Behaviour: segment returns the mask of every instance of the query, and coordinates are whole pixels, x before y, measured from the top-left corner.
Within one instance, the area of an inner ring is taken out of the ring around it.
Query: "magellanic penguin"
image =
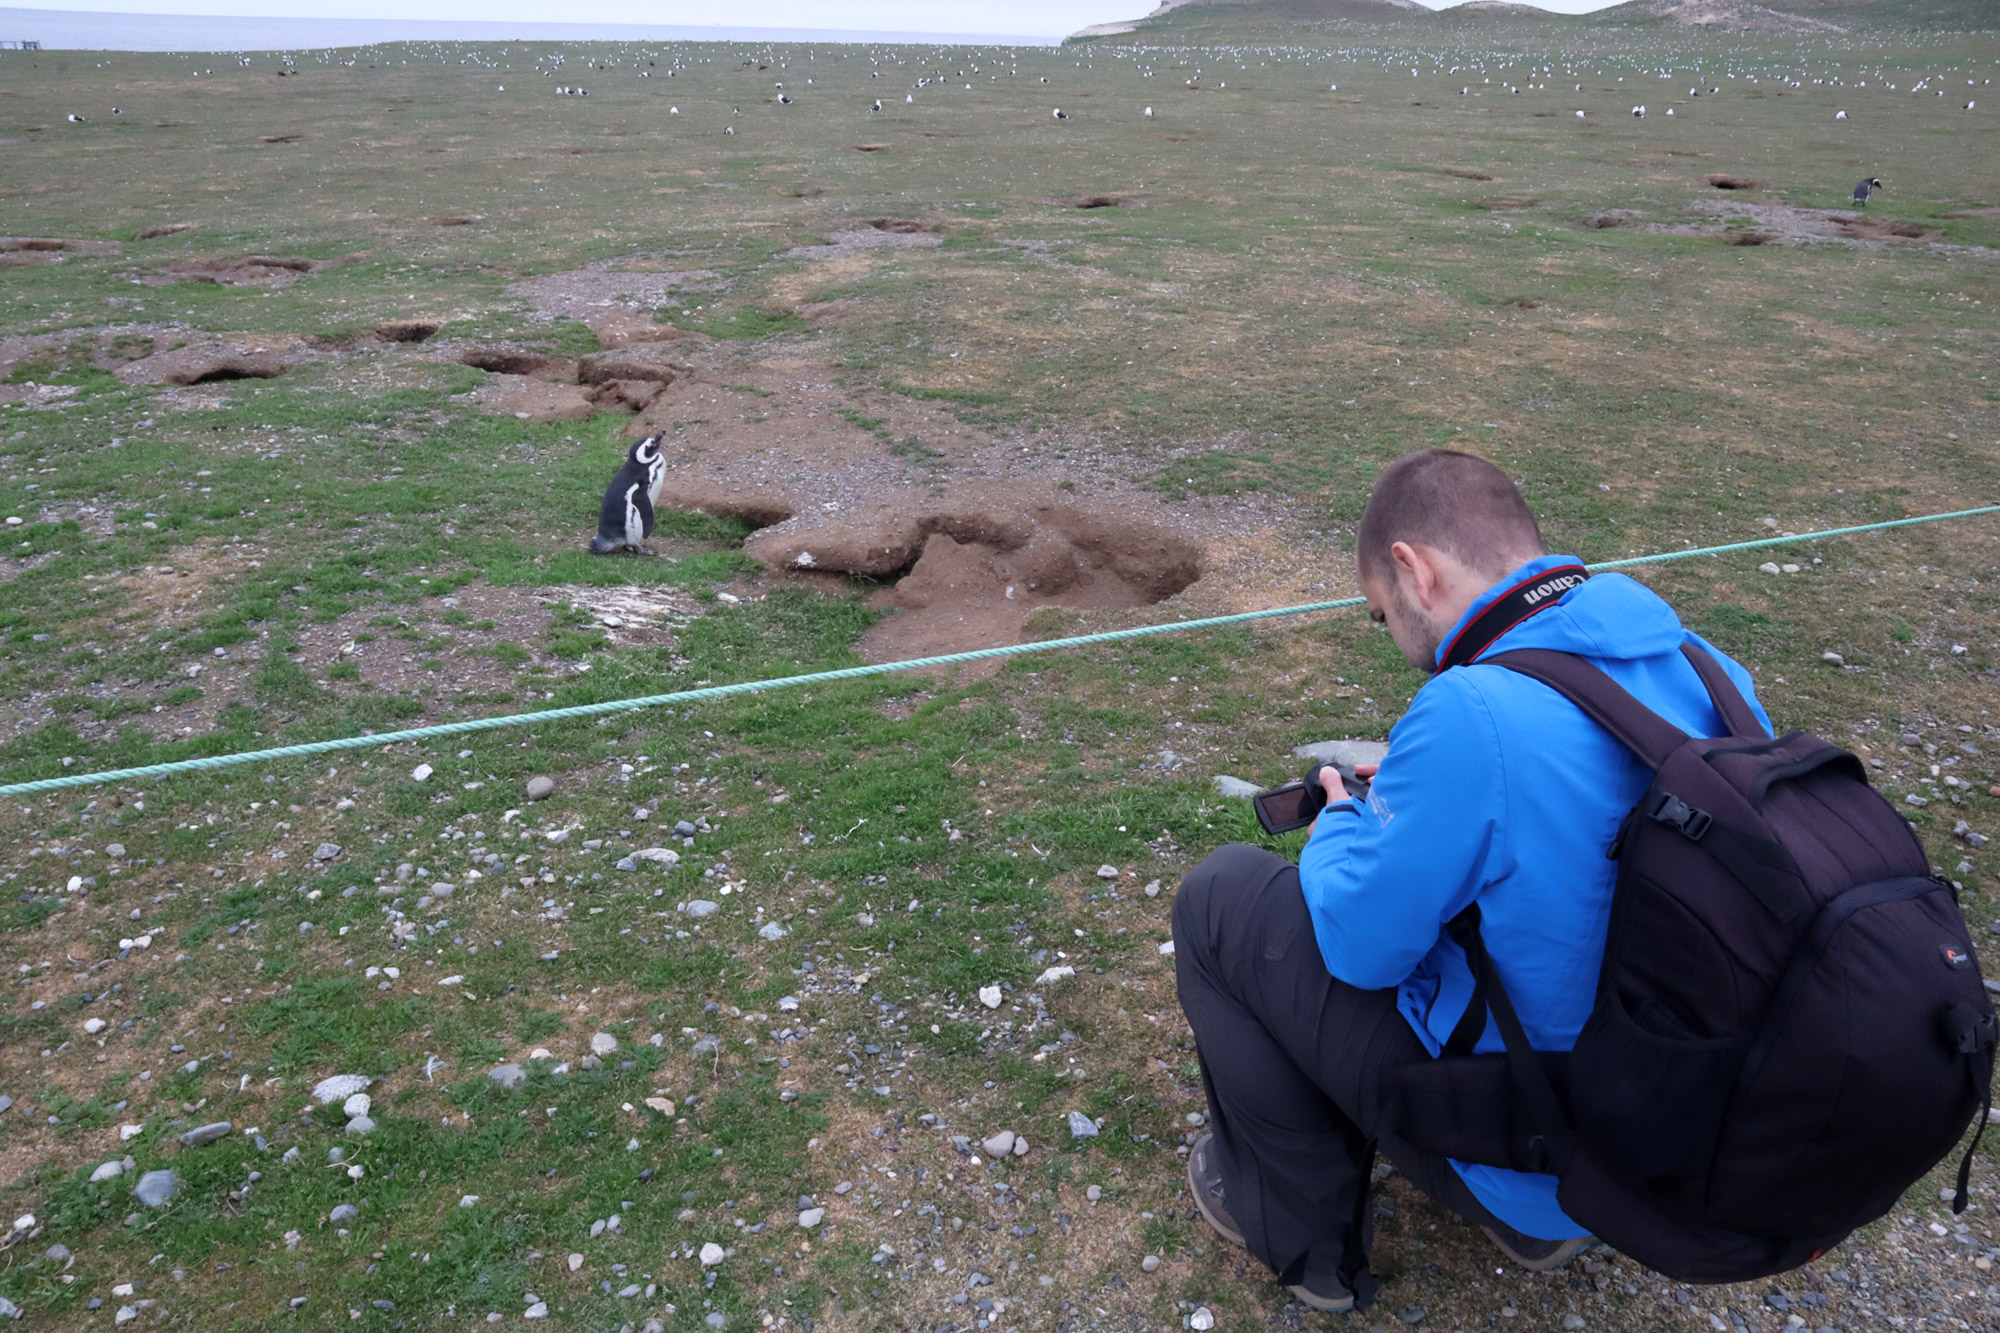
[[[622,550],[651,555],[642,544],[655,530],[655,512],[664,484],[666,467],[661,449],[662,433],[655,433],[636,442],[628,451],[624,463],[607,488],[601,505],[599,530],[588,545],[592,554],[609,554]]]

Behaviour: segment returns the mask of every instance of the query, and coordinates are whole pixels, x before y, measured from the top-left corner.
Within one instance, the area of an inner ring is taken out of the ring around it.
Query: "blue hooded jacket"
[[[1652,775],[1628,750],[1554,690],[1506,668],[1477,662],[1438,673],[1422,687],[1393,733],[1366,807],[1349,800],[1328,805],[1300,859],[1300,874],[1319,946],[1331,975],[1361,989],[1397,989],[1400,1010],[1434,1058],[1468,1005],[1473,980],[1461,950],[1443,934],[1443,925],[1476,899],[1482,912],[1482,933],[1534,1048],[1570,1050],[1594,1004],[1617,866],[1605,856],[1620,821],[1649,786]],[[1726,734],[1699,678],[1678,651],[1687,642],[1709,649],[1769,727],[1748,672],[1684,627],[1671,607],[1642,584],[1620,574],[1599,574],[1499,637],[1481,657],[1524,647],[1580,654],[1668,721],[1694,736]],[[1468,1186],[1495,1216],[1529,1236],[1554,1240],[1588,1234],[1557,1206],[1555,1177],[1453,1162]],[[1575,558],[1546,555],[1511,572],[1475,601],[1446,643],[1501,592]],[[1476,1050],[1501,1051],[1500,1036],[1490,1022]]]

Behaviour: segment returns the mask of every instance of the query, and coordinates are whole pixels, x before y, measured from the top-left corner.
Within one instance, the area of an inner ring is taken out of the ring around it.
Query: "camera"
[[[1305,827],[1313,822],[1327,803],[1327,794],[1318,777],[1322,768],[1333,767],[1340,777],[1350,799],[1364,803],[1368,797],[1370,782],[1357,776],[1350,765],[1314,762],[1302,779],[1256,795],[1252,802],[1259,822],[1266,833],[1275,835]]]

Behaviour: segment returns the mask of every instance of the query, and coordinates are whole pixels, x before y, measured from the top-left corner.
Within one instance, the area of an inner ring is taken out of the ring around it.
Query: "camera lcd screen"
[[[1304,827],[1317,814],[1309,789],[1302,783],[1292,783],[1272,791],[1261,793],[1255,798],[1256,814],[1266,831],[1274,834]]]

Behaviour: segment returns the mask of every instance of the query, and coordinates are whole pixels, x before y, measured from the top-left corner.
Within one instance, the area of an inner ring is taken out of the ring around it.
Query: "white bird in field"
[[[1646,114],[1646,107],[1642,104],[1632,108],[1632,114],[1635,118],[1639,118],[1643,119]]]
[[[1582,110],[1577,110],[1575,113],[1576,118],[1582,119],[1586,118],[1586,113]]]
[[[734,130],[733,126],[725,126],[725,134],[734,135]]]
[[[1059,120],[1065,120],[1069,118],[1060,108],[1055,108],[1052,114],[1054,119]]]
[[[670,115],[676,115],[680,114],[677,106],[671,106],[669,112]]]
[[[1154,110],[1150,105],[1144,109],[1144,116],[1148,118],[1153,118],[1154,114]]]
[[[1964,106],[1964,111],[1970,111],[1974,109],[1976,105],[1976,101],[1969,100]]]
[[[913,94],[906,94],[906,104],[914,104],[914,98]]]
[[[1666,110],[1665,114],[1672,117],[1675,113],[1674,109],[1670,107]]]
[[[780,105],[792,105],[792,100],[787,95],[781,94],[777,99]]]
[[[73,113],[67,114],[67,120],[71,123],[85,123],[86,118],[80,115]]]
[[[880,99],[875,99],[872,104],[871,109],[872,112],[881,112],[883,108]]]
[[[1834,118],[1838,121],[1847,119],[1847,113],[1843,110],[1838,110]]]
[[[117,116],[122,115],[122,110],[115,106],[112,110],[112,115]]]

